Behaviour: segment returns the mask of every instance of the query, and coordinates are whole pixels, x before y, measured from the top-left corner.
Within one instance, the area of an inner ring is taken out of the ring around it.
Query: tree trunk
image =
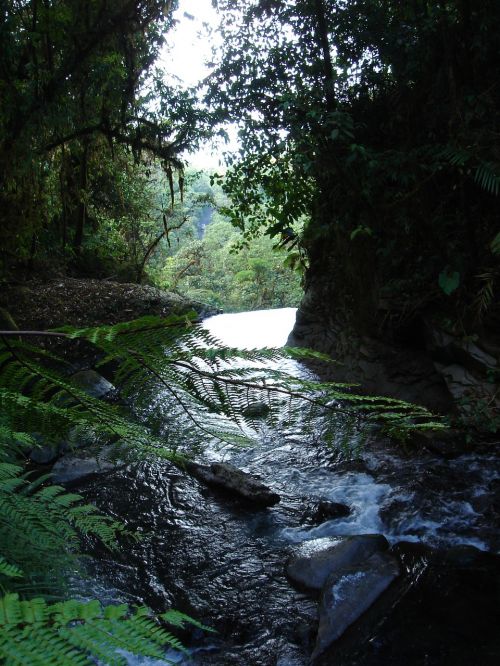
[[[83,146],[80,164],[79,193],[79,199],[75,213],[75,231],[73,247],[76,256],[80,256],[83,239],[84,230],[87,219],[87,208],[86,195],[88,182],[88,157],[89,145],[87,140],[85,140]]]
[[[324,0],[315,0],[314,4],[316,21],[316,37],[322,56],[322,60],[325,83],[325,93],[327,108],[328,112],[334,110],[336,104],[335,99],[334,85],[335,81],[335,74],[331,57],[326,10]]]

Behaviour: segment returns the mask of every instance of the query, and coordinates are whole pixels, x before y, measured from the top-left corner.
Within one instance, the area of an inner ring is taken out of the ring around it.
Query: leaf
[[[492,252],[494,255],[499,256],[500,254],[500,231],[495,237],[490,244],[490,248]]]
[[[460,283],[460,273],[456,271],[450,272],[446,269],[439,274],[439,280],[438,278],[439,285],[445,294],[450,295],[457,289]]]
[[[351,241],[355,239],[358,235],[369,236],[373,236],[373,232],[371,228],[365,225],[359,225],[357,228],[352,231],[350,235],[350,239]]]

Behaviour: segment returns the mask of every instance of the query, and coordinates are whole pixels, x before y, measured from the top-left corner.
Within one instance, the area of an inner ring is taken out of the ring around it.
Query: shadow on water
[[[406,458],[381,440],[370,444],[356,461],[326,447],[316,434],[284,429],[277,431],[263,430],[259,448],[218,450],[207,447],[205,460],[229,459],[240,468],[255,473],[283,497],[279,505],[259,511],[221,492],[206,487],[166,462],[140,462],[81,482],[78,489],[86,498],[143,534],[140,543],[126,542],[119,554],[106,552],[95,543],[89,543],[92,559],[89,566],[97,593],[104,599],[147,604],[159,612],[172,606],[215,628],[218,633],[209,637],[195,632],[182,637],[193,648],[193,663],[208,666],[303,666],[309,663],[317,628],[317,598],[290,585],[283,568],[294,544],[316,537],[380,532],[386,535],[403,563],[404,574],[317,664],[345,666],[486,665],[500,663],[500,646],[498,634],[499,558],[492,553],[500,550],[498,505],[500,469],[498,457],[474,457],[445,461],[427,454]],[[273,333],[272,345],[283,344],[293,322],[293,311],[282,312],[282,326],[279,330],[280,312],[218,316],[211,331],[220,337],[225,330],[233,338],[223,340],[227,345],[257,346],[267,343],[251,333],[249,323],[254,316],[260,334]],[[304,517],[318,499],[349,505],[350,514],[313,525]],[[246,337],[237,338],[242,327]]]

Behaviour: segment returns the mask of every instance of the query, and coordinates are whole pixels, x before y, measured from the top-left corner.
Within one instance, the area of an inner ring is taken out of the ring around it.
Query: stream
[[[141,462],[78,481],[77,492],[145,536],[139,543],[127,542],[119,553],[109,553],[92,542],[87,545],[92,556],[87,566],[92,582],[79,583],[104,602],[146,604],[159,613],[173,606],[217,630],[213,635],[196,630],[181,636],[192,652],[190,661],[172,651],[165,662],[130,657],[129,664],[150,666],[173,662],[208,666],[307,666],[317,631],[317,597],[294,587],[285,574],[285,564],[292,550],[302,542],[325,537],[383,533],[402,562],[403,574],[316,664],[343,666],[421,665],[486,666],[500,663],[499,611],[500,573],[500,457],[495,454],[470,454],[448,460],[426,452],[403,451],[385,439],[372,437],[357,456],[326,446],[318,433],[284,426],[278,430],[262,426],[258,446],[252,448],[220,447],[204,441],[200,462],[227,461],[259,477],[282,497],[279,505],[258,510],[183,473],[167,462]],[[219,315],[204,321],[210,332],[230,347],[283,346],[294,323],[295,309]],[[348,506],[350,514],[334,518],[319,516],[317,503],[324,500]],[[308,369],[290,361],[297,373],[310,378]]]

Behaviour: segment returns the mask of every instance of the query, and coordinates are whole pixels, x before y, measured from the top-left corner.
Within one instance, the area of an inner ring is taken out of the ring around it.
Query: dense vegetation
[[[328,270],[331,300],[339,311],[354,317],[358,328],[395,334],[427,312],[439,310],[447,323],[471,333],[478,327],[493,328],[497,322],[499,243],[496,213],[500,176],[498,164],[498,87],[496,81],[496,30],[499,8],[493,0],[475,6],[467,0],[404,3],[357,0],[349,3],[332,0],[219,0],[223,46],[215,58],[215,71],[206,81],[204,106],[196,92],[177,87],[157,65],[157,55],[172,24],[173,2],[155,0],[20,2],[2,2],[0,81],[2,101],[0,116],[1,265],[3,274],[24,267],[48,270],[56,263],[75,272],[141,280],[154,252],[168,245],[169,233],[184,223],[185,213],[175,208],[187,188],[180,155],[217,130],[223,120],[240,125],[241,155],[223,180],[231,222],[245,232],[248,242],[261,230],[292,251],[290,263],[309,257],[308,283]],[[178,286],[180,272],[187,288],[220,303],[220,292],[188,272],[206,265],[207,242],[202,249],[189,246],[161,275],[164,285]],[[262,245],[252,250],[232,269],[242,283],[276,268],[276,262]],[[227,301],[232,309],[282,304],[283,294],[268,294],[263,289],[259,303]],[[294,226],[308,220],[302,237]],[[266,267],[254,261],[264,251]],[[219,256],[213,263],[228,266]],[[297,293],[297,282],[286,286]]]
[[[263,227],[282,235],[295,219],[307,213],[310,220],[302,240],[310,261],[309,284],[328,272],[324,301],[355,322],[355,327],[373,334],[396,335],[401,330],[415,328],[422,314],[438,312],[448,327],[470,333],[498,327],[498,283],[500,248],[497,212],[500,181],[498,126],[497,29],[500,7],[494,0],[477,4],[467,0],[402,2],[315,0],[249,0],[239,3],[223,0],[217,2],[223,13],[224,48],[209,93],[210,101],[226,111],[226,118],[241,123],[242,156],[226,179],[225,188],[233,202],[233,220],[251,234]]]
[[[148,202],[150,185],[143,191],[155,159],[163,169],[168,191],[173,192],[176,173],[182,190],[182,165],[178,155],[188,147],[194,147],[207,132],[205,117],[198,109],[193,94],[168,84],[168,73],[160,71],[156,63],[166,33],[172,25],[172,3],[167,1],[93,0],[83,3],[70,0],[20,2],[14,0],[2,2],[0,27],[2,46],[0,57],[0,85],[2,104],[0,115],[0,200],[2,239],[2,270],[15,269],[21,262],[29,267],[46,258],[48,248],[63,262],[85,270],[85,253],[92,255],[93,248],[86,247],[86,239],[97,231],[106,229],[111,219],[134,242],[134,225],[143,219],[142,207]],[[163,206],[166,226],[169,207]]]
[[[0,145],[0,226],[1,230],[0,272],[4,277],[36,272],[46,278],[68,272],[78,275],[134,281],[152,280],[167,288],[187,291],[192,295],[228,309],[296,305],[299,297],[299,277],[280,268],[285,258],[273,255],[271,241],[263,242],[249,254],[224,260],[230,248],[237,243],[237,232],[224,231],[226,250],[203,240],[203,216],[212,217],[214,207],[227,205],[208,183],[208,174],[185,173],[180,155],[209,134],[208,111],[202,111],[195,93],[169,83],[168,72],[159,70],[157,59],[169,29],[173,26],[171,2],[95,2],[6,2],[2,14]],[[212,263],[218,265],[216,281],[205,269]],[[254,276],[257,281],[257,293],[244,287]],[[165,268],[165,258],[176,254],[182,248],[182,254]],[[279,286],[270,275],[276,268],[280,274]]]
[[[300,292],[297,276],[284,270],[283,262],[306,270],[306,286],[321,281],[323,303],[365,333],[397,339],[418,328],[422,316],[438,316],[442,325],[468,336],[498,331],[500,236],[497,217],[500,171],[498,128],[497,31],[500,7],[494,0],[474,4],[468,0],[398,2],[374,0],[218,0],[224,43],[202,93],[177,86],[157,65],[158,54],[172,24],[172,0],[3,0],[0,4],[0,278],[9,280],[28,275],[72,274],[140,281],[146,280],[232,310],[297,304]],[[84,530],[109,543],[124,529],[83,504],[78,497],[24,471],[25,453],[41,434],[45,441],[64,435],[68,428],[100,429],[140,446],[141,454],[165,454],[152,434],[120,411],[91,400],[67,381],[58,361],[42,350],[6,336],[1,348],[0,489],[0,623],[0,657],[6,663],[34,663],[37,645],[41,663],[89,663],[91,653],[112,661],[117,647],[161,656],[159,645],[178,643],[143,614],[69,602],[48,607],[44,600],[20,602],[17,595],[52,594]],[[219,369],[231,352],[208,350],[196,341],[190,349],[182,328],[144,322],[121,329],[72,332],[93,342],[122,365],[121,378],[136,385],[154,374],[183,410],[213,410],[238,421],[248,388],[243,378]],[[183,166],[182,155],[229,121],[240,125],[241,152],[225,174],[196,177]],[[349,399],[370,418],[373,411],[397,434],[406,433],[410,415],[427,422],[428,412],[391,402],[363,400],[335,388],[300,386],[300,391],[325,391],[319,407],[332,400]],[[143,327],[161,328],[172,353],[165,357],[155,328],[154,349],[145,337]],[[192,362],[194,352],[218,374],[215,380]],[[279,376],[291,398],[298,385]],[[253,378],[256,398],[270,389]],[[174,614],[163,619],[176,625],[186,620]]]

